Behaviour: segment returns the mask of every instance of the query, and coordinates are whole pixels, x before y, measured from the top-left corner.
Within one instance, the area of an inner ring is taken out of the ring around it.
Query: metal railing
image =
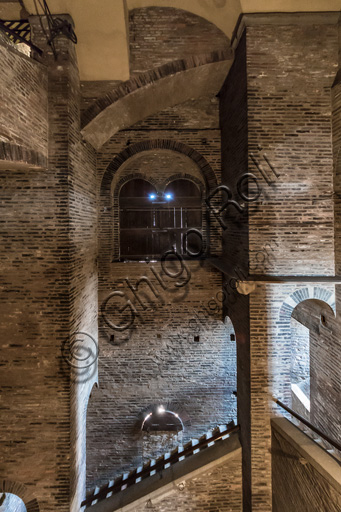
[[[0,30],[6,34],[13,43],[17,43],[20,42],[25,44],[40,55],[43,54],[42,50],[32,43],[30,39],[31,30],[28,20],[4,20],[0,19]]]
[[[319,436],[329,443],[332,446],[338,450],[341,451],[341,444],[336,441],[322,431],[317,427],[312,424],[302,416],[287,406],[282,402],[278,399],[272,397],[272,400],[282,408],[285,410],[305,425]]]
[[[112,485],[106,484],[97,490],[97,488],[88,495],[85,500],[81,503],[81,507],[89,507],[95,502],[103,500],[110,496],[119,492],[135,484],[157,472],[167,468],[183,459],[188,457],[199,451],[207,448],[209,444],[219,442],[226,436],[241,429],[239,425],[227,425],[225,429],[221,431],[219,427],[213,430],[211,436],[206,435],[202,436],[199,440],[191,441],[182,448],[175,448],[168,458],[164,455],[154,461],[149,461],[140,468],[136,468],[126,476],[122,475],[115,480]]]

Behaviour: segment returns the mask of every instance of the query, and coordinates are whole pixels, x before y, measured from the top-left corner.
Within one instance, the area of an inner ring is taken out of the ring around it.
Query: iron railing
[[[157,472],[167,468],[183,459],[193,455],[193,453],[207,448],[209,444],[219,442],[226,436],[232,433],[240,430],[240,425],[229,424],[221,431],[219,427],[212,431],[212,436],[204,435],[199,440],[191,441],[182,448],[175,448],[168,458],[164,455],[154,461],[149,461],[140,468],[133,469],[126,477],[122,475],[115,480],[112,485],[106,484],[99,489],[91,492],[81,504],[81,507],[89,507],[95,502],[103,500],[110,496],[119,492],[133,485]]]
[[[341,444],[339,443],[323,432],[317,427],[312,424],[302,416],[287,406],[282,402],[278,399],[272,397],[273,401],[305,425],[319,436],[329,443],[332,446],[338,450],[341,451]]]
[[[0,19],[0,30],[6,34],[13,43],[24,43],[40,55],[42,55],[42,50],[33,44],[30,39],[31,35],[31,30],[30,25],[28,20],[4,20]]]

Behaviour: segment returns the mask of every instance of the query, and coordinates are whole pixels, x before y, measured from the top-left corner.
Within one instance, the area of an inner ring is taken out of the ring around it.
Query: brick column
[[[59,212],[55,221],[61,225],[64,244],[64,250],[61,256],[63,260],[63,271],[60,279],[64,286],[65,320],[68,328],[62,333],[63,342],[55,345],[55,350],[63,355],[65,359],[79,367],[68,347],[78,341],[91,351],[91,355],[80,369],[76,369],[62,361],[67,392],[65,398],[68,408],[68,421],[70,428],[63,428],[65,437],[62,443],[68,453],[64,460],[59,461],[61,466],[67,465],[69,473],[65,479],[65,485],[70,485],[67,501],[71,511],[78,511],[85,492],[86,467],[85,463],[86,449],[86,414],[88,399],[93,385],[97,378],[97,350],[95,346],[97,342],[97,225],[96,156],[92,147],[82,141],[80,134],[80,85],[75,45],[66,36],[59,36],[55,39],[56,59],[47,43],[39,21],[35,16],[30,19],[35,44],[44,50],[43,61],[48,70],[49,125],[49,171],[58,179],[58,187],[55,192],[59,208]],[[63,16],[68,21],[72,23],[71,17]]]
[[[237,263],[242,261],[246,243],[249,260],[249,274],[267,276],[334,275],[333,180],[333,157],[331,143],[331,111],[330,92],[337,67],[338,38],[337,33],[337,13],[307,13],[303,14],[264,14],[244,15],[236,34],[236,59],[221,93],[222,151],[223,180],[233,191],[233,198],[241,202],[236,184],[241,173],[249,172],[256,176],[261,194],[256,201],[248,203],[248,223],[246,235],[243,220],[231,206],[229,210],[229,231],[232,235],[226,242],[226,263],[231,263],[238,252]],[[249,296],[249,350],[239,362],[238,371],[243,368],[245,380],[242,390],[244,395],[249,381],[249,425],[242,425],[242,432],[248,433],[243,441],[245,475],[251,475],[251,504],[244,499],[244,510],[267,512],[272,511],[271,478],[271,439],[270,418],[275,412],[270,398],[273,394],[290,404],[290,374],[291,334],[287,314],[302,300],[311,296],[310,291],[318,288],[313,282],[306,285],[262,282]],[[240,421],[248,421],[247,402],[239,403],[240,391],[238,386],[238,404]],[[255,196],[255,189],[250,180],[249,196]],[[247,79],[237,75],[236,69],[243,69]],[[245,457],[245,449],[250,451],[250,457]]]

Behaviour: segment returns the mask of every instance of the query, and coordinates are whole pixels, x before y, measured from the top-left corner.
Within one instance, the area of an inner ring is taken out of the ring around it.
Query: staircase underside
[[[188,480],[208,471],[217,466],[225,464],[228,460],[233,459],[241,453],[241,446],[239,441],[238,432],[232,434],[227,438],[218,442],[211,446],[165,469],[146,479],[141,481],[126,489],[87,508],[91,512],[112,512],[116,511],[127,512],[134,509],[149,499],[153,500],[164,497],[171,492],[176,489],[178,484]]]

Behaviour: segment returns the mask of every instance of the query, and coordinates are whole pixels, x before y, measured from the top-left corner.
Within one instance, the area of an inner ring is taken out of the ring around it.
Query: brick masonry
[[[297,275],[334,274],[334,267],[333,148],[331,142],[331,88],[337,69],[338,42],[336,25],[298,25],[291,25],[289,20],[282,27],[278,17],[274,27],[264,21],[248,23],[239,44],[232,73],[238,74],[237,68],[239,59],[239,69],[246,66],[247,74],[242,76],[237,95],[233,94],[233,75],[229,75],[221,93],[223,182],[232,187],[233,198],[237,198],[236,174],[227,170],[236,163],[248,161],[247,169],[240,168],[256,175],[262,188],[262,196],[258,201],[249,204],[247,236],[243,237],[240,253],[249,256],[249,274]],[[307,288],[316,290],[316,294],[305,291],[304,285],[275,284],[259,285],[250,296],[251,418],[252,510],[271,511],[271,457],[269,451],[271,437],[269,419],[273,409],[269,404],[269,394],[273,394],[290,403],[290,366],[291,354],[290,317],[283,323],[286,296],[294,295],[296,304],[310,297],[327,299],[331,287],[324,291],[312,283]],[[228,216],[236,231],[243,220],[231,206]],[[262,172],[271,173],[270,165],[274,168],[279,178],[272,173],[273,186],[265,183]],[[243,109],[247,114],[247,147],[243,133],[246,123],[241,121]],[[227,246],[228,254],[235,255],[234,239]],[[244,365],[245,380],[248,381],[248,365]],[[335,414],[333,407],[329,410],[330,418]],[[238,361],[238,372],[242,368]],[[236,328],[238,349],[238,329]],[[229,128],[235,126],[234,132]]]
[[[306,460],[294,442],[290,441],[274,428],[272,428],[272,443],[273,465],[272,473],[273,485],[273,512],[293,512],[297,510],[304,512],[336,512],[340,510],[341,502],[341,495],[338,486],[333,485],[330,480],[317,466]]]
[[[1,490],[21,496],[29,512],[78,510],[85,490],[85,425],[88,396],[97,377],[96,363],[80,375],[71,371],[63,359],[61,348],[76,331],[87,332],[97,339],[97,305],[114,289],[124,290],[123,281],[127,276],[134,283],[147,273],[156,287],[161,288],[150,265],[160,276],[161,264],[113,262],[118,231],[116,205],[119,181],[139,172],[162,184],[169,173],[190,175],[208,189],[203,170],[193,153],[203,156],[218,183],[220,179],[236,193],[237,177],[248,170],[258,175],[264,195],[240,220],[234,212],[223,237],[225,259],[252,273],[330,275],[339,270],[339,198],[331,193],[340,191],[340,80],[335,78],[337,67],[337,27],[331,24],[275,25],[248,25],[237,49],[235,64],[221,92],[219,127],[217,98],[205,97],[161,111],[110,138],[98,154],[80,138],[80,87],[74,48],[65,38],[57,40],[61,59],[55,63],[49,50],[43,63],[36,63],[0,41],[0,57],[4,63],[1,84],[6,106],[0,129],[0,139],[14,155],[30,151],[49,164],[36,169],[9,166],[1,171],[4,246],[1,309],[3,389],[5,397],[1,419],[3,451]],[[143,319],[130,334],[110,338],[112,331],[100,320],[99,388],[93,388],[87,416],[88,487],[105,481],[174,443],[181,443],[236,415],[235,399],[231,395],[236,380],[235,345],[229,338],[236,333],[237,345],[238,418],[242,422],[244,510],[271,511],[271,441],[270,416],[277,413],[269,403],[270,393],[290,403],[290,377],[292,346],[290,319],[295,306],[310,298],[332,305],[336,290],[336,312],[340,303],[340,287],[310,283],[259,284],[249,297],[240,295],[228,307],[216,299],[224,283],[220,272],[206,263],[185,262],[192,275],[187,288],[177,288],[169,277],[168,293],[161,293],[165,303],[145,309]],[[321,332],[323,344],[312,336],[312,407],[314,420],[335,437],[341,436],[333,420],[339,417],[339,323],[337,315],[331,333]],[[194,482],[175,502],[177,507],[190,508],[196,494],[198,511],[230,507],[220,490],[235,489],[232,511],[240,507],[240,464],[238,460],[232,482],[226,470]],[[185,431],[176,439],[159,436],[146,440],[140,429],[142,415],[161,402],[185,419]],[[141,28],[141,39],[135,38],[134,59],[142,69],[149,70],[156,43]],[[186,18],[196,39],[202,32],[202,49],[212,40],[212,26],[176,14],[177,32]],[[83,84],[84,110],[116,84]],[[280,176],[273,186],[266,185],[254,160],[269,172],[266,157]],[[172,55],[155,63],[162,66],[170,58],[188,59],[180,39]],[[38,46],[45,46],[38,21],[32,18],[33,34]],[[166,10],[159,26],[164,44],[167,40],[166,18],[172,10]],[[158,9],[137,13],[134,23],[141,25],[147,12],[154,21]],[[123,158],[107,181],[109,166]],[[156,506],[165,510],[172,506],[168,498]],[[136,46],[143,43],[148,51],[143,58]],[[209,50],[220,50],[221,34]],[[228,311],[234,324],[221,324]],[[179,146],[194,149],[192,154],[175,150]],[[141,149],[135,157],[129,153],[129,147]],[[194,44],[186,34],[186,48]],[[97,286],[97,263],[99,272],[99,294]],[[221,230],[211,241],[220,240]],[[163,147],[154,141],[168,141]],[[213,250],[219,255],[219,242]],[[328,389],[328,401],[322,398]]]
[[[48,131],[48,121],[47,108],[48,104],[47,91],[47,73],[44,67],[17,50],[9,43],[2,32],[0,38],[0,57],[2,64],[0,121],[1,128],[0,135],[0,141],[21,148],[21,151],[34,152],[39,155],[46,166]],[[11,160],[10,155],[5,158],[0,154],[0,158]]]
[[[48,140],[49,166],[44,170],[16,169],[2,172],[2,220],[6,249],[2,263],[4,273],[1,301],[3,314],[1,320],[2,338],[4,346],[2,365],[5,378],[1,381],[7,397],[2,416],[3,455],[1,472],[5,477],[5,485],[12,481],[25,486],[43,511],[66,511],[79,509],[79,500],[84,494],[84,461],[85,422],[84,411],[89,390],[83,384],[77,384],[62,356],[62,348],[77,329],[96,335],[97,274],[95,265],[96,249],[96,196],[94,151],[80,141],[79,81],[74,49],[69,41],[63,38],[58,40],[59,59],[56,63],[50,53],[46,52],[44,63],[38,64],[24,56],[7,52],[6,57],[12,56],[18,78],[14,84],[25,78],[18,93],[13,90],[9,108],[17,113],[17,123],[10,126],[32,146],[38,137],[39,148],[46,154]],[[31,21],[34,37],[40,47],[45,46],[39,23],[34,17]],[[32,110],[22,105],[22,97],[27,97]],[[49,118],[47,134],[47,103]]]
[[[264,193],[261,202],[250,207],[250,258],[253,263],[256,254],[267,243],[273,247],[272,257],[265,265],[265,270],[272,274],[287,274],[334,275],[333,190],[333,152],[331,142],[331,88],[337,71],[338,61],[338,34],[336,25],[309,26],[256,26],[247,28],[249,170],[259,176]],[[251,160],[252,152],[266,171],[271,173],[263,158],[265,154],[279,175],[278,180],[273,176],[274,186],[267,186]],[[257,268],[256,273],[264,272]]]
[[[187,481],[183,490],[181,486],[176,491],[172,491],[167,497],[159,499],[154,503],[152,499],[147,505],[153,512],[167,512],[171,510],[180,510],[183,512],[203,512],[212,511],[239,512],[242,510],[241,489],[242,480],[241,471],[241,463],[240,456],[237,456],[233,459],[228,461],[225,466],[219,466],[208,472]]]
[[[147,7],[135,9],[129,12],[129,35],[130,57],[130,70],[132,74],[137,74],[173,61],[196,55],[205,54],[211,51],[223,51],[228,49],[229,41],[225,34],[213,24],[198,16],[183,10],[167,7]]]
[[[114,290],[123,291],[137,307],[143,321],[138,320],[131,331],[118,332],[110,329],[101,321],[100,337],[101,349],[99,364],[99,389],[93,391],[88,410],[87,461],[89,487],[106,482],[117,474],[141,463],[147,455],[155,457],[177,444],[186,443],[190,438],[199,436],[217,424],[226,422],[236,416],[236,405],[233,393],[236,383],[235,344],[230,338],[234,331],[231,324],[222,325],[223,314],[220,293],[222,282],[221,274],[205,262],[185,261],[192,276],[185,288],[176,288],[174,280],[166,277],[159,263],[117,262],[119,238],[118,196],[121,185],[133,177],[144,177],[160,189],[172,178],[186,176],[201,185],[205,195],[219,181],[220,141],[216,99],[204,98],[165,110],[112,138],[98,155],[97,166],[101,197],[99,231],[99,305]],[[141,431],[141,419],[151,408],[164,404],[177,412],[184,421],[185,429],[182,436],[170,439],[151,434],[148,443]],[[150,307],[143,311],[125,283],[125,277],[134,285],[141,276],[149,277],[160,297],[157,301],[146,285],[140,285],[142,298]],[[153,273],[152,268],[165,280],[168,290],[163,290]],[[219,251],[219,237],[211,233],[213,244]],[[196,334],[200,336],[200,342],[193,341]],[[117,324],[119,319],[116,315],[111,318]],[[107,442],[104,448],[102,444],[103,435]]]

